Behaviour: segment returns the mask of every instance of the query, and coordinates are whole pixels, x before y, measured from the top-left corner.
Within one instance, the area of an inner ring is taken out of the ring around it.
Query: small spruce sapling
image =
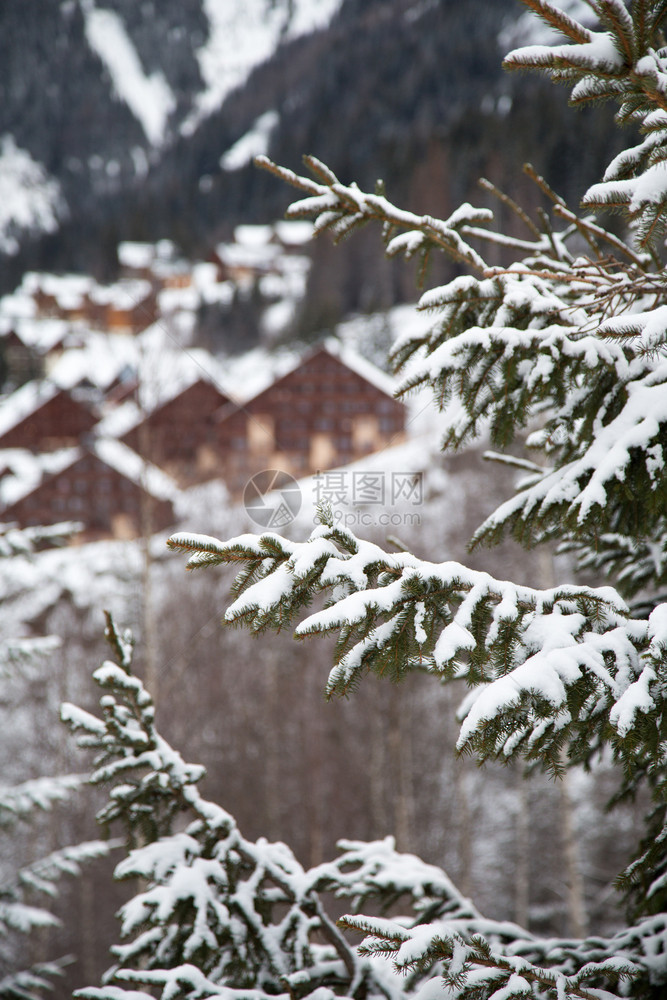
[[[121,942],[112,949],[116,960],[102,987],[79,990],[77,996],[91,1000],[119,1000],[150,996],[150,988],[160,989],[163,1000],[220,996],[227,1000],[279,996],[285,1000],[309,997],[371,997],[399,1000],[408,985],[420,982],[420,974],[398,980],[375,955],[359,956],[328,914],[325,900],[333,896],[348,900],[353,912],[370,903],[382,913],[402,902],[406,927],[432,920],[451,920],[463,926],[482,918],[440,870],[412,856],[396,852],[392,838],[372,843],[342,842],[338,859],[305,871],[285,844],[246,840],[230,813],[200,796],[197,786],[204,774],[202,766],[187,764],[156,730],[154,704],[140,679],[132,671],[132,638],[119,632],[109,616],[106,631],[116,657],[103,663],[93,676],[102,690],[100,718],[69,704],[62,705],[62,717],[84,748],[97,752],[91,783],[109,788],[109,799],[97,817],[104,826],[122,824],[130,851],[115,869],[118,879],[140,880],[141,890],[120,910]],[[506,939],[510,925],[498,926],[498,933]]]
[[[25,955],[38,951],[31,943],[31,936],[44,929],[58,926],[59,921],[48,907],[57,895],[58,881],[64,875],[79,876],[84,862],[108,854],[110,845],[99,840],[59,849],[28,863],[6,868],[0,881],[0,999],[9,1000],[35,1000],[53,987],[53,980],[61,975],[70,958],[30,962]],[[13,785],[0,784],[0,833],[10,845],[18,840],[38,814],[50,811],[57,804],[68,800],[85,784],[85,775],[71,775],[36,778]],[[0,571],[8,576],[16,572],[16,561],[31,557],[38,549],[63,542],[71,532],[73,525],[61,525],[20,530],[10,525],[0,525]],[[0,632],[0,673],[5,680],[35,669],[60,644],[57,636],[31,637],[5,635],[3,628]],[[47,905],[37,905],[46,899]]]

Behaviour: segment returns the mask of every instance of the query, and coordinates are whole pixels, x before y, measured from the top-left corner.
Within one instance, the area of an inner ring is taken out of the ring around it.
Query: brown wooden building
[[[148,281],[136,279],[124,279],[113,285],[107,286],[98,285],[90,278],[33,274],[29,283],[29,291],[38,317],[56,318],[72,323],[84,323],[94,329],[137,334],[156,321],[158,314],[156,291]]]
[[[140,537],[145,530],[152,532],[164,530],[174,524],[175,518],[171,494],[175,494],[175,489],[158,470],[149,470],[144,483],[137,475],[137,456],[125,454],[128,450],[116,442],[101,442],[89,448],[80,447],[63,451],[61,463],[51,463],[51,471],[45,471],[36,484],[33,480],[22,494],[20,487],[13,490],[14,498],[0,512],[3,522],[17,522],[21,527],[53,524],[64,521],[82,522],[83,530],[77,537],[78,541],[92,541],[105,538],[128,539]],[[12,472],[6,466],[0,472],[4,477]]]
[[[30,382],[9,397],[0,408],[0,449],[15,448],[25,448],[35,453],[50,451],[78,444],[83,436],[89,433],[97,422],[98,418],[88,407],[65,391],[42,383]]]
[[[24,341],[12,326],[0,335],[0,386],[20,386],[31,380],[42,377],[44,373],[44,360],[36,350]]]
[[[391,395],[392,384],[388,377],[358,356],[331,346],[323,346],[310,353],[298,366],[240,408],[230,404],[218,413],[217,441],[223,464],[222,476],[233,494],[239,494],[249,477],[264,469],[280,469],[298,477],[348,464],[404,439],[405,407]]]
[[[229,398],[208,380],[201,378],[153,410],[121,437],[121,441],[154,464],[164,469],[182,485],[198,482],[221,475],[222,470],[219,452],[216,448],[216,429],[215,414],[229,403]]]

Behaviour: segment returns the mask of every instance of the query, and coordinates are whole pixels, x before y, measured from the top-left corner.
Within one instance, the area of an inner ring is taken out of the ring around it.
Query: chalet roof
[[[362,378],[393,399],[397,386],[397,382],[392,376],[386,373],[364,357],[351,347],[334,338],[328,338],[314,353],[318,353],[318,349],[325,352],[341,361],[344,365],[354,371]]]
[[[313,238],[314,228],[313,223],[307,220],[282,220],[274,223],[273,228],[278,239],[285,247],[302,246],[309,242]]]
[[[153,324],[134,338],[118,338],[99,332],[91,331],[80,348],[69,350],[56,363],[50,371],[51,380],[66,388],[74,387],[86,379],[104,392],[119,379],[124,379],[132,372],[140,383],[140,393],[145,409],[149,410],[182,391],[199,378],[208,378],[215,386],[220,384],[221,365],[207,351],[197,348],[181,350],[160,324]]]
[[[154,259],[154,245],[150,243],[130,241],[123,241],[117,245],[117,253],[119,264],[124,267],[136,270],[149,267]]]
[[[54,297],[63,308],[79,308],[82,304],[84,299],[94,288],[98,287],[95,279],[87,275],[73,274],[59,275],[43,272],[29,272],[24,275],[20,290],[32,296],[40,292]]]
[[[70,412],[78,410],[81,416],[80,431],[84,432],[92,428],[97,419],[90,407],[80,400],[75,398],[68,392],[48,381],[35,380],[25,384],[4,398],[0,405],[0,438],[22,425],[59,396],[65,397],[64,402],[69,408]],[[53,425],[53,430],[57,435],[58,427]]]
[[[310,351],[295,364],[250,398],[243,400],[243,407],[252,408],[253,404],[264,400],[287,378],[298,371],[314,358],[321,354],[334,358],[347,368],[383,394],[394,399],[395,382],[390,376],[383,372],[352,349],[331,338]],[[223,421],[239,411],[238,402],[232,402],[222,407],[217,416],[218,421]]]
[[[54,317],[44,318],[19,318],[15,326],[17,334],[26,346],[30,347],[38,353],[44,355],[63,344],[66,340],[72,336],[72,324],[62,319]]]
[[[82,450],[78,447],[70,447],[49,453],[35,454],[26,449],[3,449],[0,458],[0,508],[9,507],[35,490],[45,478],[57,474],[72,465]]]
[[[0,437],[34,413],[49,401],[56,397],[61,390],[52,383],[44,381],[31,381],[22,386],[0,401]]]
[[[105,464],[109,466],[158,499],[174,501],[179,492],[178,486],[172,478],[164,472],[142,458],[129,447],[116,440],[99,438],[94,440],[87,450],[91,452]]]
[[[12,506],[49,481],[54,476],[61,474],[74,466],[87,454],[93,454],[98,460],[159,500],[174,501],[180,493],[175,482],[165,473],[144,461],[131,449],[117,441],[105,440],[96,440],[88,445],[61,449],[50,454],[35,455],[24,449],[5,449],[0,460],[0,505],[4,508]]]
[[[89,293],[90,300],[100,305],[109,305],[121,309],[129,309],[144,302],[150,295],[152,290],[150,282],[146,279],[132,278],[127,278],[110,285],[103,286],[97,285],[92,288]]]
[[[274,244],[261,242],[237,243],[221,243],[216,246],[215,251],[220,261],[228,267],[248,268],[258,270],[265,270],[273,266],[280,253],[280,247]]]
[[[219,407],[224,407],[229,400],[228,395],[219,387],[215,379],[207,376],[203,373],[196,375],[191,372],[193,376],[186,383],[180,382],[169,391],[158,398],[154,406],[147,409],[140,408],[134,399],[128,399],[108,412],[99,423],[96,429],[101,437],[117,439],[122,439],[136,428],[142,424],[144,420],[149,419],[169,406],[199,383],[211,385],[220,395]]]
[[[105,391],[126,373],[136,369],[137,350],[134,341],[127,338],[118,338],[96,331],[90,331],[81,345],[68,350],[58,359],[50,370],[50,379],[63,388],[70,389],[86,381]]]
[[[271,225],[253,224],[239,224],[234,229],[234,240],[236,244],[249,247],[265,246],[270,242],[273,234],[273,229]]]

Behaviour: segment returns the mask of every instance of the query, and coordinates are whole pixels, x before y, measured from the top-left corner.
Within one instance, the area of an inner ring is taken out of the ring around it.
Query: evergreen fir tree
[[[62,848],[28,863],[3,870],[0,882],[0,997],[9,1000],[33,1000],[52,988],[54,977],[58,977],[69,959],[35,962],[26,961],[26,952],[31,951],[29,937],[34,932],[57,926],[59,922],[47,905],[36,905],[45,899],[50,904],[57,893],[57,881],[64,875],[79,876],[83,862],[108,854],[109,844],[97,841]],[[51,810],[55,804],[69,799],[85,782],[85,775],[57,775],[29,780],[16,785],[0,784],[0,830],[6,844],[15,842],[39,813]],[[17,573],[17,562],[32,555],[37,549],[62,542],[70,533],[73,526],[61,525],[20,530],[10,525],[0,525],[0,555],[5,573]],[[14,673],[32,670],[60,643],[56,636],[36,638],[6,636],[0,627],[0,673],[5,680]]]
[[[190,553],[190,569],[230,562],[242,567],[226,619],[259,631],[295,625],[298,638],[331,632],[338,638],[327,694],[348,694],[369,671],[398,680],[414,669],[429,670],[441,682],[464,678],[471,689],[461,708],[460,749],[486,759],[521,760],[557,774],[609,748],[623,773],[619,799],[647,787],[652,801],[644,837],[621,879],[628,897],[629,925],[610,938],[543,940],[513,924],[486,919],[438,871],[394,851],[391,844],[344,843],[340,860],[305,873],[285,847],[245,841],[231,817],[198,796],[199,769],[184,764],[154,729],[152,702],[131,669],[129,644],[111,628],[118,663],[101,667],[103,720],[66,707],[65,716],[101,754],[95,780],[114,783],[103,820],[124,819],[137,844],[118,875],[141,876],[146,887],[122,913],[126,938],[107,986],[82,995],[104,1000],[150,996],[135,987],[161,987],[163,1000],[179,997],[417,997],[471,1000],[661,998],[667,989],[667,771],[665,731],[667,628],[666,570],[667,318],[662,240],[667,221],[667,51],[660,29],[667,14],[666,0],[586,0],[596,23],[583,25],[551,0],[523,0],[567,41],[520,49],[506,57],[510,69],[540,69],[571,86],[575,104],[608,98],[618,103],[618,121],[638,127],[641,140],[614,160],[602,181],[586,192],[583,214],[573,210],[528,168],[551,207],[534,218],[486,183],[526,226],[523,239],[494,232],[491,212],[464,205],[444,221],[403,211],[390,203],[380,188],[373,195],[341,182],[314,156],[305,160],[313,177],[297,175],[262,158],[260,163],[303,193],[287,215],[312,218],[339,239],[370,220],[382,223],[388,254],[420,258],[423,275],[430,255],[442,251],[468,273],[422,295],[420,307],[435,314],[428,335],[401,339],[392,349],[403,392],[428,385],[440,410],[455,398],[462,405],[448,427],[444,447],[456,448],[488,430],[497,449],[525,442],[538,461],[513,460],[525,473],[516,493],[479,528],[473,544],[493,543],[509,532],[526,547],[554,541],[576,555],[580,568],[597,575],[599,586],[568,583],[540,591],[455,564],[424,561],[408,552],[390,553],[336,525],[327,508],[308,541],[294,542],[271,532],[224,541],[186,533],[172,537],[171,546]],[[341,925],[366,935],[358,955],[326,916],[319,894],[323,889],[351,901]],[[590,212],[610,208],[625,212],[627,238],[610,231]],[[485,245],[517,258],[505,267],[487,262]],[[171,825],[182,810],[191,820],[183,833]],[[307,610],[317,596],[327,599],[314,613]]]

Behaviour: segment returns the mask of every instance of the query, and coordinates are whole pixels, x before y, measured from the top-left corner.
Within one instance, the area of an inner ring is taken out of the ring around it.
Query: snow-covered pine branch
[[[79,990],[76,995],[84,1000],[148,1000],[156,989],[163,1000],[270,1000],[332,1000],[348,997],[388,1000],[435,995],[448,986],[450,997],[492,996],[501,988],[503,997],[525,996],[524,984],[540,987],[539,996],[570,1000],[589,1000],[613,995],[586,987],[590,980],[609,982],[639,972],[622,950],[613,958],[614,942],[598,939],[576,945],[569,941],[541,940],[512,923],[485,919],[438,868],[396,851],[392,837],[378,842],[342,841],[340,857],[305,871],[284,844],[246,840],[229,813],[202,798],[196,786],[202,770],[187,764],[155,731],[151,699],[132,671],[129,642],[109,624],[109,635],[124,660],[114,673],[108,661],[98,672],[103,720],[67,705],[63,712],[71,727],[101,751],[103,760],[93,779],[100,784],[110,777],[109,799],[126,801],[128,821],[145,830],[141,814],[145,807],[136,791],[143,781],[147,754],[152,754],[163,792],[174,799],[171,815],[182,814],[179,831],[166,830],[132,849],[116,869],[117,878],[139,880],[140,890],[120,911],[122,943],[113,948],[116,961],[103,987]],[[392,919],[346,915],[342,925],[371,935],[358,956],[327,915],[321,894],[349,900],[354,910],[370,905],[393,914]],[[656,923],[645,933],[646,955],[660,941]],[[107,770],[114,755],[123,763],[122,774]],[[383,960],[392,956],[402,975],[395,975]],[[140,751],[133,759],[130,743]]]
[[[331,231],[335,239],[341,239],[360,226],[372,221],[383,223],[387,254],[391,256],[402,254],[409,259],[416,256],[421,258],[421,270],[425,270],[429,254],[435,249],[443,251],[456,260],[482,272],[487,268],[484,259],[461,235],[463,227],[491,221],[492,213],[487,209],[475,209],[470,204],[461,205],[446,221],[427,216],[419,216],[396,207],[384,195],[380,181],[376,193],[363,193],[356,184],[343,185],[329,168],[312,155],[304,157],[305,164],[318,181],[297,174],[274,163],[267,156],[257,156],[254,163],[305,193],[305,198],[292,204],[287,213],[288,218],[315,218],[315,233]]]
[[[590,0],[589,4],[598,19],[600,31],[590,31],[572,18],[565,17],[552,0],[523,0],[568,37],[569,43],[557,45],[533,45],[517,49],[506,56],[505,66],[511,69],[537,69],[548,72],[554,80],[571,86],[571,103],[580,105],[608,98],[619,105],[618,122],[637,125],[646,138],[632,149],[623,151],[610,165],[602,182],[592,186],[584,197],[584,204],[591,208],[622,209],[636,225],[640,243],[647,247],[653,245],[664,231],[667,200],[667,58],[660,33],[664,4],[637,0],[629,7],[621,0]]]
[[[359,960],[324,911],[310,879],[285,844],[246,840],[229,813],[201,797],[197,787],[205,769],[185,762],[155,729],[153,700],[132,671],[130,643],[108,618],[108,637],[121,662],[106,661],[94,676],[103,690],[101,719],[70,705],[63,705],[63,717],[84,747],[98,750],[92,783],[110,785],[109,801],[97,817],[105,824],[122,819],[134,847],[117,868],[117,878],[142,880],[143,889],[121,910],[121,935],[126,941],[114,948],[113,982],[132,985],[128,995],[116,984],[100,991],[83,991],[82,996],[132,997],[136,986],[161,985],[164,997],[199,996],[203,981],[226,996],[275,995],[288,988],[292,997],[309,994],[321,986],[345,996],[369,989],[374,996],[387,996],[385,990],[372,989],[372,968]],[[174,832],[173,821],[177,816],[188,825]]]
[[[572,755],[585,760],[596,743],[604,740],[610,725],[615,729],[621,754],[624,738],[637,729],[659,724],[660,673],[650,677],[644,671],[657,669],[656,645],[662,640],[661,614],[657,610],[648,622],[631,618],[613,590],[568,586],[541,591],[498,580],[453,562],[430,563],[407,553],[390,553],[326,522],[315,529],[307,542],[293,542],[276,535],[244,536],[224,542],[187,535],[172,536],[170,546],[193,553],[189,566],[215,562],[247,563],[237,582],[238,595],[225,614],[228,622],[243,622],[254,630],[287,627],[318,592],[327,594],[329,605],[297,622],[297,637],[331,632],[340,635],[327,693],[346,693],[369,670],[398,679],[411,669],[428,670],[445,679],[465,678],[472,689],[464,705],[459,747],[474,749],[482,757],[508,757],[520,752],[558,771],[563,744],[571,744]]]

